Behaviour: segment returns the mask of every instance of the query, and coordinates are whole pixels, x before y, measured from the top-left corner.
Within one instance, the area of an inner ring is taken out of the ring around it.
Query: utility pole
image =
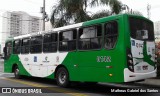
[[[45,0],[43,0],[43,7],[41,7],[40,11],[42,14],[42,31],[45,31],[45,22],[48,22],[49,21],[48,14],[46,14],[45,9]]]
[[[150,14],[151,5],[148,4],[147,7],[147,13],[148,19],[150,19],[151,13]]]
[[[42,31],[45,31],[45,20],[46,16],[45,7],[45,0],[43,0],[43,7],[41,7],[42,19]]]

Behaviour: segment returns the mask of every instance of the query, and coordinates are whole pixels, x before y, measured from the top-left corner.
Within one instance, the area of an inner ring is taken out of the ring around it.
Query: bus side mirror
[[[3,57],[1,57],[1,59],[6,59]]]
[[[7,51],[6,47],[3,48],[4,56],[0,58],[4,59],[6,58]]]

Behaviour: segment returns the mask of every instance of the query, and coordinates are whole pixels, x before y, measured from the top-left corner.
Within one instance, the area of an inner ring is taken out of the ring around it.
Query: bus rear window
[[[141,19],[130,17],[129,19],[130,27],[131,37],[134,39],[142,40],[146,40],[150,41],[154,40],[154,36],[153,23],[149,21],[147,21],[143,19]]]

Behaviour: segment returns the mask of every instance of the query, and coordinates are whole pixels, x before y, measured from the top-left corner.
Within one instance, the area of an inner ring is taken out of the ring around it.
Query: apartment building
[[[2,25],[1,40],[0,39],[1,43],[1,52],[2,52],[5,42],[6,39],[10,37],[13,37],[25,34],[41,31],[41,20],[40,20],[41,18],[34,16],[32,16],[26,13],[27,12],[18,11],[14,11],[12,12],[5,12],[3,15],[4,18],[3,19]]]

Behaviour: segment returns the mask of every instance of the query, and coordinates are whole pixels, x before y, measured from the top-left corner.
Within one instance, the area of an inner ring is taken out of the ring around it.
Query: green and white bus
[[[154,39],[154,35],[153,22],[144,17],[134,15],[122,14],[120,15],[111,16],[89,21],[67,26],[53,29],[47,32],[41,32],[24,35],[20,36],[7,40],[4,49],[5,56],[4,67],[4,72],[14,72],[16,78],[19,78],[21,75],[37,77],[46,78],[56,79],[58,85],[65,87],[69,85],[70,81],[91,82],[93,83],[98,82],[126,82],[137,81],[142,80],[147,78],[156,77],[157,68],[156,65],[155,44]]]

